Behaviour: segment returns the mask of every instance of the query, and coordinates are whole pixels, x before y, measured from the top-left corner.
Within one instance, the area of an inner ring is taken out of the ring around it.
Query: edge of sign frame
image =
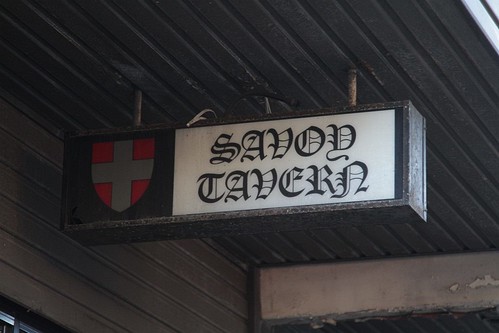
[[[163,124],[115,129],[106,129],[66,133],[64,153],[65,155],[61,223],[61,229],[69,236],[86,245],[93,245],[136,242],[160,240],[226,236],[330,228],[341,225],[410,223],[419,223],[426,220],[426,160],[425,121],[409,100],[394,102],[360,105],[353,107],[348,107],[301,111],[294,113],[263,115],[256,117],[236,117],[212,119],[191,126],[198,127],[314,116],[341,114],[388,109],[392,108],[402,110],[402,147],[397,148],[396,163],[401,163],[402,180],[400,198],[363,202],[336,203],[306,206],[273,208],[254,210],[149,218],[133,220],[100,221],[81,224],[70,224],[71,212],[68,204],[69,186],[69,170],[66,160],[70,155],[70,141],[74,138],[97,135],[109,135],[130,132],[152,131],[162,129],[171,129],[186,128],[183,124]]]

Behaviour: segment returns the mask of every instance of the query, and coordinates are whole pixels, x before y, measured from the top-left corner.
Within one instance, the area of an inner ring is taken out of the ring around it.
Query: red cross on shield
[[[92,166],[91,170],[94,187],[100,199],[108,206],[117,212],[121,212],[132,206],[141,198],[148,188],[153,171],[155,146],[154,138],[140,139],[94,143],[92,147]]]

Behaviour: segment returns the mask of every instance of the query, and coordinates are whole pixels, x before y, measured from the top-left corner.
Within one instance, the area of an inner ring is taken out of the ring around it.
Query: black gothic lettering
[[[341,155],[334,157],[330,156],[331,153],[335,151],[329,151],[326,156],[327,160],[331,161],[333,162],[338,160],[341,159],[349,160],[349,156],[347,155]]]
[[[324,165],[321,169],[314,165],[312,165],[307,168],[312,170],[312,175],[306,179],[312,186],[312,190],[308,191],[305,195],[317,194],[322,195],[328,190],[332,193],[334,192],[333,184],[329,178],[333,173],[333,172],[328,165]]]
[[[326,128],[331,128],[332,132],[326,136],[332,138],[328,142],[332,144],[333,147],[331,151],[341,150],[345,150],[351,148],[355,142],[356,138],[356,132],[353,126],[349,125],[345,125],[338,128],[336,125],[332,124]]]
[[[319,128],[315,126],[311,126],[305,130],[297,135],[295,142],[295,149],[298,154],[305,157],[311,156],[318,152],[323,146],[325,142],[325,135],[323,131]]]
[[[273,148],[273,152],[272,159],[280,158],[284,157],[289,150],[292,144],[293,140],[293,132],[291,128],[289,128],[279,133],[275,129],[271,128],[266,133],[271,135],[274,141],[274,142],[269,144],[268,147]]]
[[[277,182],[277,172],[274,168],[264,173],[257,169],[251,170],[251,174],[256,176],[257,181],[251,188],[256,188],[257,192],[255,199],[266,199],[274,189]]]
[[[215,203],[223,197],[224,193],[218,194],[218,180],[224,177],[226,173],[218,174],[208,173],[199,177],[197,182],[200,183],[198,190],[198,195],[200,199],[204,202],[209,203]]]
[[[211,148],[211,153],[217,156],[210,158],[210,163],[213,164],[229,163],[236,158],[239,154],[241,148],[239,144],[230,141],[233,135],[221,134],[216,140],[214,144]]]
[[[321,166],[311,165],[304,169],[296,167],[285,170],[280,176],[275,167],[265,172],[258,169],[247,171],[236,170],[231,172],[225,178],[225,173],[218,174],[208,173],[201,176],[198,180],[199,185],[198,192],[199,198],[205,203],[215,203],[223,199],[225,202],[242,200],[246,201],[251,198],[250,189],[255,189],[256,194],[253,200],[266,200],[274,190],[278,189],[280,195],[290,198],[299,196],[304,192],[304,196],[313,195],[327,195],[331,198],[343,198],[349,195],[354,195],[360,192],[366,192],[369,186],[364,186],[368,173],[367,165],[360,161],[356,161],[342,168],[340,172],[335,173],[333,168],[329,165]],[[220,186],[225,187],[220,190]]]
[[[262,160],[266,157],[265,152],[265,148],[263,143],[264,137],[264,132],[262,131],[253,130],[247,132],[242,139],[242,147],[246,150],[241,158],[241,162],[244,162],[245,159],[249,159],[251,161],[258,157]]]
[[[250,197],[248,193],[248,173],[250,172],[245,172],[237,170],[230,173],[227,177],[225,183],[226,187],[229,191],[225,199],[226,203],[230,199],[237,202],[240,198],[244,198],[245,201]]]
[[[364,162],[356,161],[346,165],[351,157],[347,154],[337,155],[336,152],[348,150],[354,145],[357,136],[355,128],[350,125],[337,126],[333,124],[321,126],[310,126],[295,136],[291,127],[279,132],[274,128],[263,130],[249,130],[241,137],[233,138],[234,134],[220,134],[211,148],[212,157],[209,162],[213,165],[225,163],[230,163],[240,156],[240,162],[251,162],[257,160],[263,161],[267,157],[272,160],[283,159],[293,146],[297,155],[304,157],[309,157],[319,153],[327,144],[329,150],[321,152],[328,163],[321,166],[313,164],[305,168],[296,167],[290,168],[281,173],[274,168],[263,170],[257,168],[242,170],[233,170],[222,173],[207,173],[198,178],[198,195],[203,202],[211,204],[222,200],[226,203],[230,201],[267,200],[275,190],[281,196],[292,198],[301,195],[307,196],[312,195],[324,196],[330,198],[342,198],[362,192],[366,192],[370,186],[365,185],[368,173],[368,167]]]
[[[353,194],[357,194],[359,192],[366,192],[369,186],[362,186],[366,179],[368,174],[368,170],[367,165],[362,162],[356,161],[343,168],[343,170],[338,173],[338,177],[336,179],[336,190],[330,198],[342,198],[351,193],[352,183],[358,183],[356,190]],[[340,189],[341,188],[341,192],[338,192]]]
[[[303,169],[295,167],[291,170],[287,169],[281,176],[279,182],[279,189],[282,195],[289,197],[295,197],[301,194],[305,190],[303,189],[296,191],[296,182],[304,177],[300,174],[305,170]]]

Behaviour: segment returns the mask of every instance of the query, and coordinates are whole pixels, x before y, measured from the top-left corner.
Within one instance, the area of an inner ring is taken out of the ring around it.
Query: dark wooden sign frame
[[[426,163],[425,120],[409,101],[403,101],[335,109],[316,110],[284,115],[268,115],[255,118],[236,118],[206,121],[201,126],[283,119],[390,109],[395,109],[400,121],[396,131],[396,181],[397,195],[396,199],[273,208],[265,209],[171,216],[171,202],[155,200],[155,198],[172,196],[173,159],[158,159],[159,167],[155,164],[155,172],[160,169],[163,176],[153,173],[151,179],[162,176],[162,185],[151,190],[143,204],[120,213],[107,213],[91,191],[92,185],[88,180],[91,143],[104,140],[122,140],[133,138],[159,137],[156,148],[166,154],[173,154],[175,130],[186,126],[161,125],[113,130],[99,130],[66,134],[65,145],[62,220],[61,227],[64,232],[80,242],[90,245],[188,238],[200,238],[311,229],[332,228],[339,225],[366,224],[417,223],[426,220]]]

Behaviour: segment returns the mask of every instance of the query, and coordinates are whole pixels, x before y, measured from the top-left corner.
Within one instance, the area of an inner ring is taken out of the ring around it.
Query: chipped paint
[[[378,317],[399,317],[443,313],[469,312],[496,307],[499,299],[499,252],[476,253],[408,258],[381,259],[358,262],[327,263],[312,265],[296,265],[284,267],[267,267],[260,270],[261,311],[263,320],[270,321],[290,322],[307,318],[306,323],[310,323],[309,318],[332,318],[339,321],[346,320],[367,320]],[[300,299],[299,307],[289,308],[294,299]],[[269,297],[273,297],[272,310],[267,307]]]
[[[483,279],[479,277],[475,279],[472,283],[468,284],[467,287],[474,289],[486,287],[491,286],[495,287],[499,286],[499,279],[497,279],[493,278],[490,274],[488,274],[483,277]]]
[[[458,291],[460,286],[459,283],[456,283],[452,285],[449,288],[449,290],[453,293],[457,292]]]

